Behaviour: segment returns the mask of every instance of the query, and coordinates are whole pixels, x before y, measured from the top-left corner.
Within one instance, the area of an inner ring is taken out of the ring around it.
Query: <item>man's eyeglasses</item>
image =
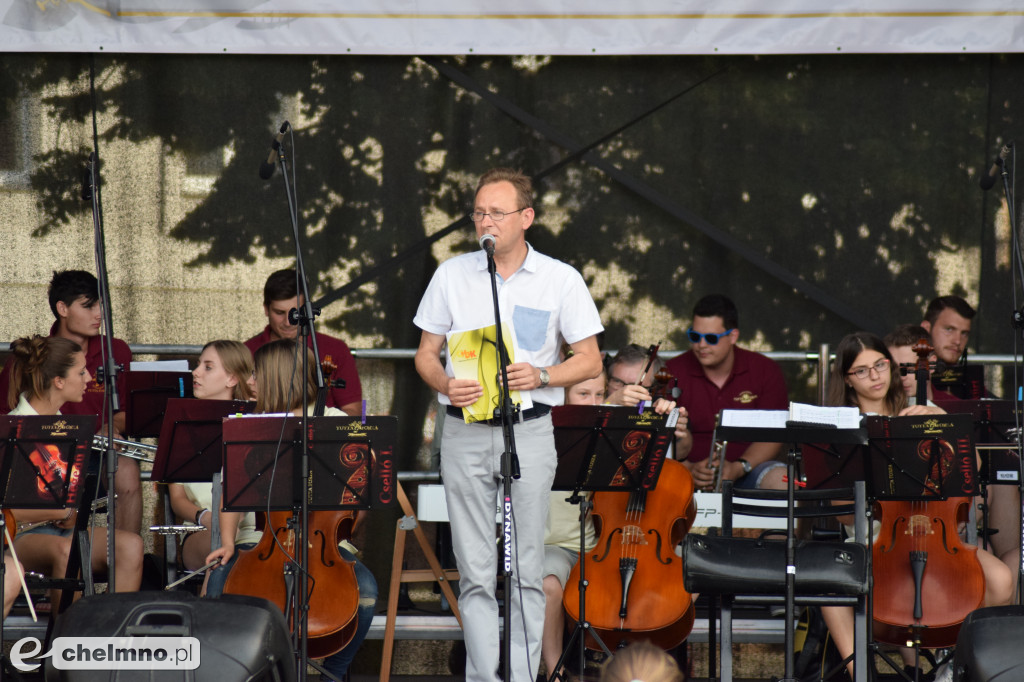
[[[869,373],[872,371],[879,375],[886,373],[889,369],[890,363],[888,359],[884,358],[880,359],[870,367],[858,367],[847,373],[848,376],[854,376],[858,379],[862,380],[868,377]]]
[[[490,216],[493,221],[498,222],[502,221],[507,215],[523,211],[526,207],[514,211],[506,212],[498,210],[494,210],[489,213],[475,211],[469,214],[470,221],[477,222],[482,221],[485,217]]]
[[[621,389],[630,384],[616,377],[613,376],[608,379],[608,388],[607,392],[608,394]],[[650,391],[654,384],[642,386],[645,389]]]
[[[687,330],[687,337],[692,344],[699,344],[702,338],[710,345],[717,345],[720,339],[721,338],[730,335],[734,329],[729,329],[721,333],[706,333],[704,334],[694,331],[692,327]]]

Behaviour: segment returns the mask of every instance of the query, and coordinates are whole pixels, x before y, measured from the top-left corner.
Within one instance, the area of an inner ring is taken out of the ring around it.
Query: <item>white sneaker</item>
[[[937,668],[934,678],[933,677],[934,682],[952,682],[953,678],[953,666],[952,662],[946,662]]]

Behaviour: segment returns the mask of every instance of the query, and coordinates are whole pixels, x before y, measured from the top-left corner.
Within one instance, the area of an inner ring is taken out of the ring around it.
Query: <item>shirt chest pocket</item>
[[[513,323],[518,344],[521,349],[528,351],[537,351],[543,346],[551,313],[550,311],[535,309],[517,305],[513,312]]]

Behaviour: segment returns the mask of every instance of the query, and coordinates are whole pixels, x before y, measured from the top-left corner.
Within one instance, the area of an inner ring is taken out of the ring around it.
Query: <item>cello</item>
[[[638,640],[647,640],[664,649],[674,648],[690,634],[694,619],[693,597],[683,587],[682,560],[674,551],[692,525],[696,515],[692,478],[684,465],[677,461],[665,459],[655,489],[626,492],[596,492],[593,498],[593,512],[599,532],[596,545],[587,558],[587,582],[592,589],[585,590],[585,606],[588,625],[610,647]],[[616,477],[625,478],[639,466],[650,439],[648,431],[632,431],[623,439],[622,450],[626,460]],[[572,620],[579,621],[580,590],[579,585],[580,563],[576,563],[566,582],[562,606]],[[658,348],[652,346],[641,378],[649,372]],[[584,641],[591,649],[600,645],[589,635]]]
[[[962,623],[970,612],[981,606],[985,595],[985,579],[977,554],[977,548],[961,541],[958,531],[959,524],[966,522],[971,498],[960,497],[942,500],[894,501],[879,501],[881,527],[879,536],[872,546],[874,585],[873,608],[874,636],[879,641],[902,646],[910,645],[933,648],[954,646]],[[925,484],[922,495],[936,495],[942,472],[933,470],[952,466],[953,448],[943,440],[925,439],[918,446],[920,456],[927,457],[937,454],[936,463]],[[931,348],[923,338],[912,349],[919,355],[916,367],[918,405],[926,404]]]
[[[344,559],[338,549],[339,541],[350,538],[355,512],[310,511],[307,535],[309,546],[309,608],[307,617],[308,653],[310,658],[323,658],[344,649],[356,631],[359,594],[353,563]],[[297,534],[293,526],[291,512],[270,512],[266,518],[262,537],[254,548],[241,551],[227,578],[223,593],[242,594],[264,598],[276,604],[291,620],[290,627],[295,629],[294,615],[287,612],[291,592],[285,578],[286,567],[298,557]]]

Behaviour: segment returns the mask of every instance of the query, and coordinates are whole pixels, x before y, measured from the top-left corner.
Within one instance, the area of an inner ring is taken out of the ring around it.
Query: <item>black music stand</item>
[[[976,462],[972,439],[973,421],[969,414],[944,414],[936,415],[894,417],[870,416],[864,418],[870,444],[865,451],[864,469],[868,497],[877,500],[905,500],[914,501],[955,497],[970,497],[978,493]]]
[[[154,457],[151,479],[162,483],[185,483],[210,481],[212,486],[211,549],[221,545],[218,510],[221,506],[222,420],[229,415],[250,413],[253,402],[236,400],[203,400],[191,398],[169,398],[163,396],[163,420],[158,447]],[[166,375],[175,373],[151,372],[144,374]],[[162,401],[158,395],[155,402]]]
[[[127,394],[126,417],[126,433],[135,439],[159,437],[168,402],[171,398],[185,399],[193,398],[193,378],[190,372],[147,371],[129,371],[126,375]]]
[[[967,400],[978,400],[986,397],[986,391],[984,385],[984,369],[983,365],[966,365],[948,366],[932,375],[932,384],[934,388],[948,393],[960,399]],[[945,402],[941,404],[945,409]]]
[[[852,429],[839,429],[826,424],[816,425],[787,423],[787,428],[775,428],[736,426],[718,426],[716,433],[724,440],[730,441],[787,443],[792,445],[787,456],[787,501],[785,627],[784,676],[783,680],[794,681],[794,662],[795,570],[795,489],[801,455],[800,446],[806,444],[829,444],[852,445],[866,443],[867,434],[864,428]],[[866,656],[862,662],[859,655],[855,660],[855,671],[867,665]]]
[[[296,491],[305,496],[310,510],[359,510],[388,508],[396,502],[396,479],[394,455],[397,439],[397,417],[310,417],[309,448],[310,467],[308,482],[296,486],[295,468],[300,461],[301,429],[299,417],[261,415],[226,419],[223,424],[224,442],[224,510],[229,511],[293,511],[301,501],[295,497]]]
[[[988,485],[1020,485],[1021,458],[1017,450],[1018,445],[1016,429],[1020,428],[1022,415],[1019,405],[1015,401],[1005,400],[953,400],[943,402],[941,407],[951,414],[971,414],[974,425],[974,440],[979,462],[979,481],[983,490]]]
[[[0,508],[60,509],[78,505],[84,479],[85,464],[91,448],[92,436],[95,429],[95,415],[20,416],[0,415],[0,433],[6,434],[0,465]],[[81,514],[72,542],[64,583],[71,579],[77,584],[78,569],[86,564],[91,569],[87,561],[83,565],[81,547],[85,547],[84,556],[89,557],[89,542]],[[87,570],[86,593],[92,590],[91,570]],[[0,560],[0,584],[4,584],[5,564]],[[66,591],[61,604],[70,604],[73,595]],[[0,655],[0,664],[6,669],[7,659]],[[3,637],[3,623],[0,617],[0,642]],[[0,534],[4,524],[0,520]]]
[[[552,417],[558,462],[552,487],[553,491],[573,491],[567,502],[580,505],[579,590],[579,617],[571,635],[553,671],[548,671],[550,681],[562,679],[560,671],[575,641],[579,637],[580,672],[585,666],[586,638],[588,634],[608,656],[613,655],[586,619],[586,520],[593,503],[580,492],[612,491],[636,494],[654,489],[671,442],[678,411],[674,410],[668,415],[657,415],[650,409],[640,412],[634,407],[567,405],[553,408]]]
[[[5,490],[0,506],[10,508],[55,509],[76,504],[86,461],[91,448],[92,434],[95,429],[95,417],[90,415],[21,416],[0,416],[0,431],[6,434],[3,465],[0,471],[0,484]]]
[[[220,471],[222,462],[222,423],[224,418],[236,414],[245,414],[251,412],[253,403],[247,401],[229,400],[208,400],[172,398],[166,401],[166,412],[160,432],[159,444],[154,459],[151,480],[163,482],[198,482],[209,481]]]
[[[942,407],[951,413],[970,413],[974,420],[974,439],[979,465],[979,479],[982,516],[982,528],[979,532],[982,538],[984,548],[988,550],[989,538],[1000,529],[994,531],[989,528],[990,510],[987,493],[988,485],[1016,486],[1018,493],[1018,517],[1022,517],[1020,500],[1024,500],[1024,472],[1020,450],[1019,431],[1023,422],[1020,405],[1016,401],[1004,400],[958,400],[943,402]],[[1019,570],[1024,564],[1024,544],[1020,540],[1019,527],[1011,530],[1018,539],[1020,550],[1018,565],[1018,595],[1024,594],[1024,570]]]
[[[223,425],[224,510],[229,511],[289,511],[292,515],[288,523],[300,539],[307,535],[301,524],[307,511],[324,511],[380,509],[393,506],[396,500],[397,480],[394,457],[397,432],[397,417],[311,417],[304,420],[294,416],[274,415],[256,415],[225,419]],[[318,669],[322,675],[330,675],[306,656],[308,593],[301,589],[295,599],[287,589],[289,595],[284,608],[286,620],[295,625],[303,660]],[[304,585],[308,574],[307,553],[300,551],[286,563],[282,577],[286,584]],[[302,456],[303,422],[306,426],[307,459]],[[305,460],[308,464],[308,480],[301,476]]]

